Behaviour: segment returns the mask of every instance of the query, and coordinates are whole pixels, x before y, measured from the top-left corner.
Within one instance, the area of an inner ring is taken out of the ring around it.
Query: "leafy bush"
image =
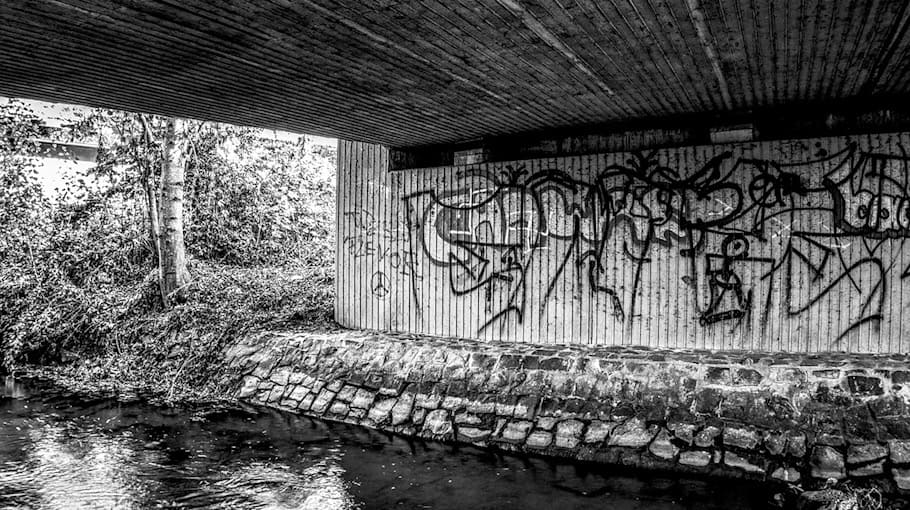
[[[0,318],[0,332],[4,347],[4,365],[15,362],[46,363],[63,360],[67,352],[78,352],[88,355],[98,353],[107,335],[115,328],[110,315],[118,297],[124,297],[123,289],[106,288],[99,292],[90,292],[63,279],[47,275],[44,279],[27,278],[11,279],[15,277],[7,270],[0,273],[0,305],[5,313]]]
[[[213,124],[194,124],[186,185],[186,239],[193,279],[188,302],[169,311],[161,311],[157,294],[155,251],[149,229],[147,188],[158,177],[161,146],[155,141],[162,119],[94,109],[59,137],[100,139],[99,164],[86,174],[70,179],[56,198],[44,197],[37,180],[37,137],[48,134],[38,118],[20,103],[0,104],[0,226],[5,235],[0,237],[0,342],[5,363],[48,363],[90,354],[100,359],[129,358],[149,369],[181,370],[184,378],[194,376],[193,365],[213,362],[212,350],[232,331],[289,319],[305,327],[332,328],[334,196],[332,154],[318,151],[305,141],[287,142],[266,138],[260,130]]]
[[[293,143],[261,139],[255,130],[234,130],[231,150],[219,150],[211,145],[216,140],[212,134],[202,138],[199,142],[204,155],[188,171],[188,188],[189,220],[186,235],[188,249],[199,258],[239,265],[280,264],[292,261],[308,264],[324,265],[332,260],[334,226],[334,186],[320,167],[326,165],[326,160],[311,152],[303,140]]]
[[[48,221],[48,204],[37,181],[37,162],[39,147],[34,140],[41,134],[42,121],[20,102],[11,102],[0,106],[0,233],[0,259],[6,263],[23,263],[33,266],[36,262],[36,239],[40,239]]]

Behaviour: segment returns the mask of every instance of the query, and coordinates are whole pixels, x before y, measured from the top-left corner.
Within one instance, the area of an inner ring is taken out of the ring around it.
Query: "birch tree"
[[[184,238],[184,184],[190,135],[187,128],[191,123],[186,120],[106,110],[95,110],[80,123],[72,128],[75,134],[100,136],[99,164],[92,172],[108,177],[110,184],[105,193],[112,198],[120,194],[129,195],[137,191],[144,200],[150,249],[156,273],[161,301],[165,309],[186,299],[186,288],[190,281]]]
[[[158,252],[159,278],[163,304],[168,308],[175,302],[183,302],[186,297],[186,288],[190,281],[190,276],[187,269],[186,252],[184,240],[184,188],[187,152],[187,135],[185,127],[186,123],[182,119],[168,118],[164,132],[160,182],[158,218]]]

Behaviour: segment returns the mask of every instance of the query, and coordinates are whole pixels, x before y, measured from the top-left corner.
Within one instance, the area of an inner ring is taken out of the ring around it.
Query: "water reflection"
[[[135,399],[126,401],[70,395],[45,386],[8,382],[0,397],[0,509],[153,508],[295,509],[446,508],[568,508],[655,509],[766,508],[767,495],[757,486],[730,482],[713,487],[702,481],[622,476],[601,467],[560,463],[429,443],[413,442],[361,428],[331,424],[270,411],[235,408],[155,407]]]
[[[72,491],[77,490],[79,494],[77,500],[90,501],[97,506],[115,508],[137,508],[139,501],[145,499],[148,490],[144,481],[139,480],[136,469],[145,462],[140,453],[131,448],[128,436],[113,437],[73,435],[63,427],[49,424],[42,424],[28,431],[32,444],[28,451],[26,465],[33,483],[40,480],[33,488],[39,499],[40,506],[53,508],[72,507],[73,498]]]

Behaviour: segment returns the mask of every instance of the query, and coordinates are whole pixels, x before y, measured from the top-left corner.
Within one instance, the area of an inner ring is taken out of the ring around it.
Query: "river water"
[[[161,508],[288,509],[491,509],[508,508],[556,510],[565,508],[621,510],[644,509],[768,509],[769,489],[747,483],[671,478],[581,464],[490,453],[478,449],[412,441],[348,425],[329,423],[262,409],[150,405],[137,398],[101,398],[76,395],[33,382],[6,380],[0,398],[0,509]]]

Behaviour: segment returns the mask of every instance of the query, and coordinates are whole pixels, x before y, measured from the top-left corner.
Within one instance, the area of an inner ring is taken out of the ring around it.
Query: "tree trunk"
[[[190,278],[186,265],[183,224],[183,213],[186,143],[183,120],[170,118],[167,122],[164,144],[165,145],[160,184],[161,188],[159,204],[159,267],[163,302],[165,307],[170,307],[173,303],[184,301],[186,288]]]
[[[134,160],[141,170],[141,180],[146,199],[150,244],[155,265],[161,273],[161,250],[159,216],[158,194],[159,190],[155,183],[152,169],[157,161],[152,161],[146,156],[139,156],[138,150]],[[153,146],[152,135],[152,130],[145,115],[138,116],[142,127],[142,140],[147,154]],[[164,280],[159,276],[159,291],[162,298],[162,304],[167,305],[164,301],[167,294],[164,287]]]

